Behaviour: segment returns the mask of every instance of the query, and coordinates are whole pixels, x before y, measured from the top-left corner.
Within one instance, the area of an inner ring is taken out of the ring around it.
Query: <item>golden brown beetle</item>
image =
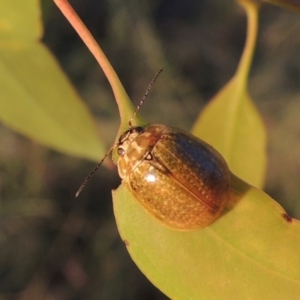
[[[119,157],[117,164],[120,177],[141,205],[152,215],[163,223],[167,227],[178,230],[190,230],[207,226],[219,216],[230,199],[230,172],[224,159],[214,148],[198,138],[179,129],[156,124],[143,127],[134,127],[122,134],[117,145]]]

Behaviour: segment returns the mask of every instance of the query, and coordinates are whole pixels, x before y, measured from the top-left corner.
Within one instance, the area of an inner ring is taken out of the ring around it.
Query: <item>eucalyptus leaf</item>
[[[280,206],[267,195],[233,176],[232,202],[229,210],[215,222],[206,228],[188,232],[180,232],[168,229],[163,226],[145,211],[138,202],[123,185],[113,193],[114,203],[114,210],[120,234],[131,256],[142,271],[156,286],[172,299],[188,300],[207,299],[270,299],[275,300],[300,298],[300,266],[299,253],[295,250],[300,248],[300,222],[294,219],[289,220]]]
[[[51,54],[38,40],[42,31],[38,1],[34,0],[26,1],[20,1],[0,0],[0,86],[1,90],[0,107],[0,120],[6,125],[16,131],[45,145],[62,152],[98,161],[104,152],[93,119],[86,106],[80,99],[68,80]]]
[[[266,135],[264,126],[256,108],[249,96],[246,90],[241,90],[240,85],[239,78],[234,77],[211,101],[203,110],[195,124],[192,132],[210,144],[220,152],[228,163],[230,170],[244,180],[257,187],[262,187],[264,182],[266,163]]]

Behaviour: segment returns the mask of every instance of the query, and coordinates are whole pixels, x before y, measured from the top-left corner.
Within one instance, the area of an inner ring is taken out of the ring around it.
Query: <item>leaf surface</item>
[[[62,152],[98,161],[104,152],[92,117],[84,103],[81,101],[50,52],[37,39],[41,36],[42,28],[40,22],[40,12],[37,0],[21,1],[0,0],[0,85],[1,89],[0,108],[0,118],[3,123],[14,130],[45,145]]]
[[[298,299],[300,295],[300,262],[299,257],[300,237],[300,222],[295,220],[287,221],[284,217],[284,210],[266,194],[248,185],[233,175],[232,208],[215,222],[206,228],[190,232],[180,232],[167,229],[147,213],[123,186],[113,193],[114,201],[114,210],[120,234],[125,243],[132,258],[147,277],[170,298],[183,300],[212,299]]]

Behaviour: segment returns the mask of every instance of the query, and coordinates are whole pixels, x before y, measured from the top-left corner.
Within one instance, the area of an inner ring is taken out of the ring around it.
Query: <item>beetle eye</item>
[[[119,138],[119,143],[120,143],[127,137],[128,133],[128,131],[124,132]]]
[[[144,130],[144,128],[139,126],[140,127],[135,127],[134,130],[135,131],[138,133],[142,133]]]
[[[123,148],[119,147],[117,152],[119,152],[117,153],[121,156],[124,155],[125,151]]]

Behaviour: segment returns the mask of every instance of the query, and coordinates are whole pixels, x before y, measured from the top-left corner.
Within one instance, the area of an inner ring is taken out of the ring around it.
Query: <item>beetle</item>
[[[153,216],[169,228],[177,230],[191,230],[207,226],[220,216],[230,199],[231,194],[230,171],[223,157],[210,145],[198,138],[180,129],[159,124],[152,124],[142,127],[132,127],[121,135],[117,144],[119,158],[117,162],[118,171],[123,183],[127,186],[138,202]]]

